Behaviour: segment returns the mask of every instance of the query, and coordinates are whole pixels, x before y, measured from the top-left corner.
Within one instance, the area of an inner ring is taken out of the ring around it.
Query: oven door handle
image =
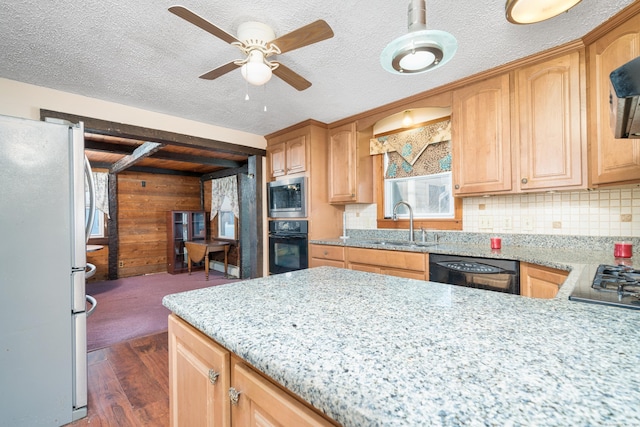
[[[274,238],[285,239],[306,239],[307,237],[307,235],[299,235],[281,234],[270,234],[269,236]]]

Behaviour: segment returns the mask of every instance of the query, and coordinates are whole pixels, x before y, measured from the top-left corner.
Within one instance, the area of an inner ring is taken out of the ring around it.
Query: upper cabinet
[[[591,171],[591,180],[593,185],[620,183],[636,181],[640,180],[640,139],[615,139],[609,122],[610,106],[610,83],[609,76],[610,72],[629,61],[640,56],[640,13],[625,21],[621,23],[612,23],[610,30],[588,45],[587,55],[589,91],[589,127]]]
[[[267,156],[271,179],[290,174],[305,172],[307,162],[306,155],[307,135],[298,135],[288,140],[271,145],[267,147]]]
[[[558,189],[574,189],[587,187],[586,170],[587,147],[584,128],[585,92],[583,83],[585,71],[583,50],[581,48],[558,56],[551,57],[454,91],[452,115],[452,152],[455,195],[499,194]]]
[[[329,129],[328,144],[328,168],[329,172],[328,181],[328,191],[329,203],[339,204],[354,203],[373,203],[373,163],[369,151],[369,138],[364,135],[359,137],[355,123],[349,123]]]
[[[515,186],[523,191],[556,189],[585,188],[587,184],[587,150],[584,114],[586,103],[584,88],[585,72],[583,49],[576,51],[522,68],[515,70],[514,112],[516,119],[512,122],[516,137],[514,164],[519,166]]]
[[[503,192],[511,190],[511,155],[509,74],[505,74],[466,86],[453,92],[452,123],[452,163],[454,195],[461,195],[482,193]]]

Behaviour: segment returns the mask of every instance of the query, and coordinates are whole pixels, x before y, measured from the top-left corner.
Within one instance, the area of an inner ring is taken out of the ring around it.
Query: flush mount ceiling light
[[[417,74],[432,70],[443,65],[451,59],[457,50],[457,41],[452,35],[444,31],[426,29],[426,7],[425,0],[411,0],[408,9],[408,25],[409,33],[396,39],[387,45],[381,55],[381,63],[384,69],[395,74]]]
[[[507,0],[505,8],[506,12],[506,17],[509,22],[516,24],[530,24],[546,20],[567,11],[574,6],[581,2],[581,0]]]

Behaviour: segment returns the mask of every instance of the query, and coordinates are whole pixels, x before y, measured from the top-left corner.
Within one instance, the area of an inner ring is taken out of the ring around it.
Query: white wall
[[[640,189],[637,185],[624,188],[555,193],[546,193],[483,197],[471,197],[463,199],[463,232],[491,232],[525,234],[576,235],[581,236],[613,236],[640,237]],[[347,214],[347,227],[354,229],[376,229],[376,204],[371,205],[348,205],[346,210]]]
[[[44,109],[56,111],[126,124],[179,133],[262,149],[266,149],[266,140],[263,136],[207,124],[119,104],[10,80],[0,77],[0,114],[31,119],[40,120],[39,110]]]

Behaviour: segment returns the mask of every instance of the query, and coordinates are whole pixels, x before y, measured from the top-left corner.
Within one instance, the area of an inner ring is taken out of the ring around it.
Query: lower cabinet
[[[536,298],[550,299],[555,297],[560,287],[564,282],[568,275],[567,271],[552,268],[538,265],[520,262],[520,279],[521,295]]]
[[[334,425],[301,404],[284,391],[267,380],[261,375],[241,362],[234,360],[232,372],[232,381],[233,387],[230,394],[235,395],[238,391],[237,402],[232,401],[232,414],[233,426],[280,426],[321,427]]]
[[[373,249],[348,247],[347,250],[347,267],[350,269],[390,275],[399,277],[423,280],[428,280],[428,254],[423,253]]]
[[[208,337],[196,330],[178,317],[172,314],[168,319],[169,357],[170,422],[172,427],[185,426],[216,426],[227,427],[231,426],[230,407],[228,392],[230,385],[230,352],[212,342]]]
[[[312,267],[327,266],[345,268],[345,248],[341,246],[320,245],[310,244],[309,255],[309,266]]]
[[[334,422],[316,412],[288,391],[270,380],[224,348],[174,314],[169,315],[169,379],[170,401],[170,426],[175,427],[185,427],[208,426],[216,427],[265,426],[289,426],[316,427],[337,426]]]

